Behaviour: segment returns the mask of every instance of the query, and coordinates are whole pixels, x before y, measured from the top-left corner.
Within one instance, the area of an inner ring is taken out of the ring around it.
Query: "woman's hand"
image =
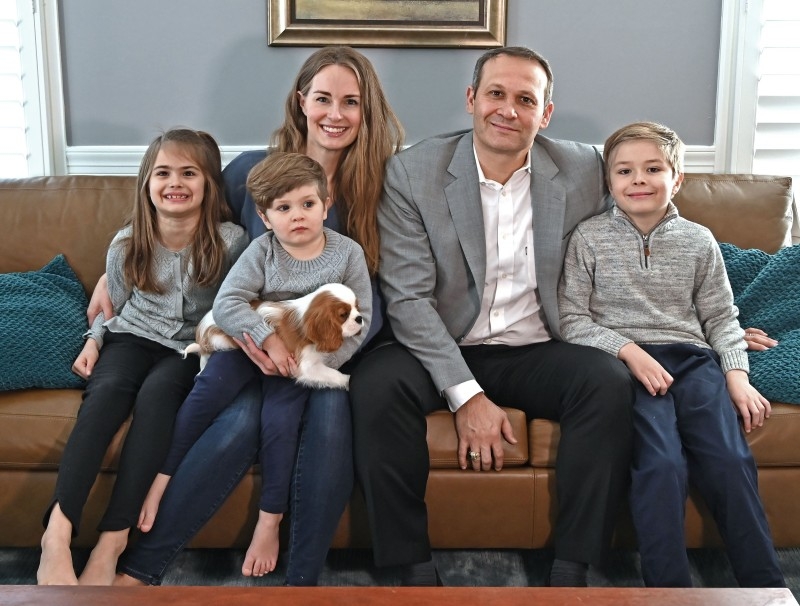
[[[298,370],[296,362],[292,356],[289,355],[285,363],[285,367],[287,374],[280,372],[277,366],[268,353],[263,350],[256,345],[248,334],[244,334],[242,340],[235,339],[236,343],[240,346],[253,363],[261,370],[263,374],[273,376],[295,376]],[[277,339],[277,335],[271,335]]]
[[[84,379],[88,379],[92,372],[93,368],[99,357],[99,348],[97,343],[93,338],[88,338],[85,343],[83,348],[73,364],[72,371]]]
[[[103,274],[100,278],[92,294],[87,310],[87,318],[90,327],[98,314],[102,311],[106,320],[114,316],[113,306],[108,291],[107,275]]]
[[[748,349],[754,351],[764,351],[777,345],[778,341],[769,337],[764,331],[756,328],[746,328],[744,338]]]

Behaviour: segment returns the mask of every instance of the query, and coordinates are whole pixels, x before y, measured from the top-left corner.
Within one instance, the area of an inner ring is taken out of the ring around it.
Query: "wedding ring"
[[[481,456],[480,452],[472,451],[468,451],[468,456],[470,460],[475,461],[481,458]]]

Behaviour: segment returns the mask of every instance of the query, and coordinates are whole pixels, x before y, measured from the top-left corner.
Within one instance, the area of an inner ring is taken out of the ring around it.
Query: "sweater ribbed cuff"
[[[724,352],[720,355],[720,359],[722,371],[726,373],[730,370],[739,369],[749,373],[749,363],[747,351],[738,349]]]

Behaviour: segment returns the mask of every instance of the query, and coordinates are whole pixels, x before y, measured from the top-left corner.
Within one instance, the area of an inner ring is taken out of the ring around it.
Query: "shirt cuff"
[[[462,383],[449,387],[444,390],[444,395],[447,400],[449,408],[452,412],[456,412],[460,407],[476,394],[484,392],[476,380],[469,380]]]

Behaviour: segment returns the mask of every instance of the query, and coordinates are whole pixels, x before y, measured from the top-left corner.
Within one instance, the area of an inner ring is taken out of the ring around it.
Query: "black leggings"
[[[176,413],[190,390],[199,367],[198,357],[191,355],[185,360],[177,351],[147,339],[129,334],[107,332],[99,358],[86,387],[76,423],[69,437],[61,460],[54,498],[45,516],[44,525],[48,524],[50,512],[56,501],[73,526],[73,536],[79,532],[82,511],[102,464],[106,452],[115,434],[133,412],[132,419],[119,461],[117,477],[108,506],[97,528],[101,532],[128,529],[136,524],[143,501],[169,447]]]

